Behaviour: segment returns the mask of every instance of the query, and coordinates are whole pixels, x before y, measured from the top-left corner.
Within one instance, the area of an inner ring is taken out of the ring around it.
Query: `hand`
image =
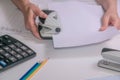
[[[109,27],[107,26],[111,26],[109,25],[116,27],[119,31],[120,27],[120,19],[117,13],[118,12],[113,10],[109,10],[105,12],[102,18],[102,28],[101,26],[100,31],[103,31],[107,29]]]
[[[46,14],[35,5],[33,3],[29,3],[28,5],[27,3],[25,10],[22,11],[24,16],[25,24],[26,28],[32,32],[34,36],[40,39],[40,37],[38,31],[37,25],[35,23],[35,19],[38,15],[39,16],[43,18],[46,18],[48,16]]]

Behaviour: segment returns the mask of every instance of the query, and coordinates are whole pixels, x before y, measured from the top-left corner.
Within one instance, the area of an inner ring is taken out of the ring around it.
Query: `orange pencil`
[[[48,59],[45,59],[37,69],[25,80],[31,80],[31,79],[42,67],[47,63]]]

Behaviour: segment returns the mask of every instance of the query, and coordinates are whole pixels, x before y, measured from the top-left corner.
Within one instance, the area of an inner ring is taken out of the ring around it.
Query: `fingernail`
[[[102,31],[106,30],[106,27],[102,27],[101,26],[100,31]]]
[[[36,35],[37,38],[41,40],[41,37],[38,35]]]
[[[104,31],[103,28],[100,28],[99,31]]]

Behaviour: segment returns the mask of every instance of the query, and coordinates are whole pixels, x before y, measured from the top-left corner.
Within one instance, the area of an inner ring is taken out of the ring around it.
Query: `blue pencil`
[[[30,74],[34,69],[40,65],[40,63],[38,63],[34,64],[23,76],[19,79],[21,80],[25,80],[25,79],[29,74],[30,76]]]

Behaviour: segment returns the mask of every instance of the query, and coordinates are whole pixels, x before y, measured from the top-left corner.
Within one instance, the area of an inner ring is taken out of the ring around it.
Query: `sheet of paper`
[[[82,4],[80,2],[74,1],[69,1],[71,2],[57,3],[53,3],[49,4],[49,9],[50,9],[54,10],[58,12],[58,15],[60,19],[61,27],[62,31],[59,33],[61,34],[53,35],[53,39],[54,47],[56,48],[71,47],[80,46],[96,43],[101,42],[107,40],[111,38],[119,32],[113,27],[108,28],[106,31],[100,32],[99,29],[101,26],[101,18],[103,14],[103,10],[101,6],[94,5]]]

